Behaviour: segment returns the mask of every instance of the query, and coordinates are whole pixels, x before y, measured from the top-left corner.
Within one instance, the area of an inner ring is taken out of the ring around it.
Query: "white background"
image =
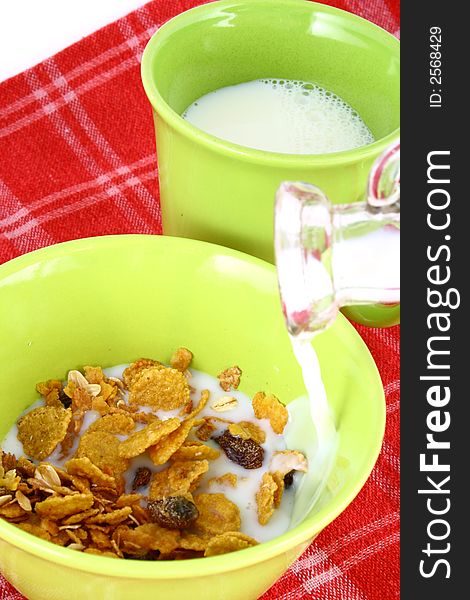
[[[149,0],[0,0],[0,82],[36,64],[118,18],[145,4]]]

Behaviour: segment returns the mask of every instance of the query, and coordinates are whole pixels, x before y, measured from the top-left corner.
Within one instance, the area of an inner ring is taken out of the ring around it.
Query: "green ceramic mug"
[[[149,42],[142,58],[142,82],[153,109],[156,132],[163,228],[165,234],[204,240],[234,248],[274,263],[273,234],[273,208],[276,189],[283,180],[310,182],[321,188],[334,203],[363,200],[369,171],[375,158],[399,137],[399,42],[384,30],[352,14],[324,5],[302,0],[223,0],[200,6],[179,15],[160,28]],[[336,93],[357,110],[371,130],[376,140],[373,144],[348,151],[321,155],[291,155],[252,149],[221,140],[196,128],[180,116],[189,105],[204,94],[222,87],[261,78],[287,78],[314,82]],[[398,321],[399,307],[390,308],[354,307],[348,314],[356,320],[382,326]]]

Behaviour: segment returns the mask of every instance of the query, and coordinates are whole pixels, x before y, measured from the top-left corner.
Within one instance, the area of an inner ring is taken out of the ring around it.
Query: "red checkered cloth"
[[[161,227],[153,126],[150,108],[141,84],[139,65],[143,50],[149,38],[164,21],[202,2],[195,0],[155,0],[21,74],[0,84],[0,263],[40,247],[72,239],[109,234],[139,233],[160,234]],[[383,330],[358,327],[359,332],[371,351],[380,370],[387,400],[387,426],[381,455],[370,478],[356,499],[315,541],[280,580],[262,596],[262,600],[391,600],[399,595],[399,327]],[[399,35],[399,4],[397,0],[333,0],[324,2],[358,14]],[[0,576],[0,600],[21,600],[22,596]]]

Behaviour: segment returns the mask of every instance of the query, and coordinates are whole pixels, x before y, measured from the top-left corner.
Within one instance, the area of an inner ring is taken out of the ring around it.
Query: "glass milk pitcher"
[[[400,302],[400,146],[399,141],[376,160],[369,176],[365,201],[348,204],[332,204],[320,189],[310,184],[287,182],[282,183],[276,194],[275,213],[275,255],[282,306],[290,335],[307,338],[324,329],[334,321],[340,308],[348,306],[373,304],[392,305]]]

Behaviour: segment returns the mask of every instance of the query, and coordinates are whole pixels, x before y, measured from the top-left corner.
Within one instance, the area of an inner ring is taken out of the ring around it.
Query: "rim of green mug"
[[[336,166],[340,164],[346,164],[374,157],[381,153],[400,136],[400,127],[372,143],[355,149],[325,154],[304,154],[300,155],[265,151],[246,147],[222,139],[205,132],[190,123],[173,110],[160,94],[152,73],[152,60],[160,45],[174,32],[187,25],[199,21],[200,17],[221,8],[236,7],[248,4],[248,0],[220,0],[195,7],[177,15],[161,26],[148,42],[142,56],[141,69],[141,76],[144,89],[153,109],[178,132],[209,149],[231,157],[257,164],[267,164],[275,166],[290,166],[307,167]],[[293,3],[312,6],[312,11],[320,11],[338,16],[362,29],[367,29],[369,35],[396,51],[400,46],[399,40],[384,29],[365,19],[349,12],[316,2],[305,0],[276,0],[276,4],[292,7]],[[249,6],[254,7],[272,4],[272,0],[249,0]]]
[[[382,443],[385,427],[385,399],[380,375],[375,362],[371,356],[370,372],[371,384],[381,391],[383,405],[376,424],[374,442],[354,484],[339,492],[337,496],[317,513],[307,518],[293,529],[271,540],[239,552],[231,553],[229,562],[226,555],[192,559],[188,561],[159,562],[130,561],[126,564],[113,558],[89,555],[55,545],[30,534],[5,521],[0,520],[0,536],[3,540],[43,559],[80,571],[116,577],[157,580],[162,579],[199,577],[237,570],[268,560],[304,543],[338,517],[357,495],[367,480],[377,460]],[[127,234],[86,238],[60,243],[31,252],[0,265],[0,280],[17,271],[28,267],[41,260],[58,257],[88,248],[117,244],[139,242],[150,239],[157,238],[164,245],[178,244],[184,246],[196,245],[217,248],[215,244],[183,238]],[[272,272],[276,270],[274,266],[253,256],[221,246],[224,253],[240,257],[252,264],[262,265]],[[345,328],[355,329],[340,313],[337,317],[342,320]],[[364,351],[370,353],[364,343]]]

